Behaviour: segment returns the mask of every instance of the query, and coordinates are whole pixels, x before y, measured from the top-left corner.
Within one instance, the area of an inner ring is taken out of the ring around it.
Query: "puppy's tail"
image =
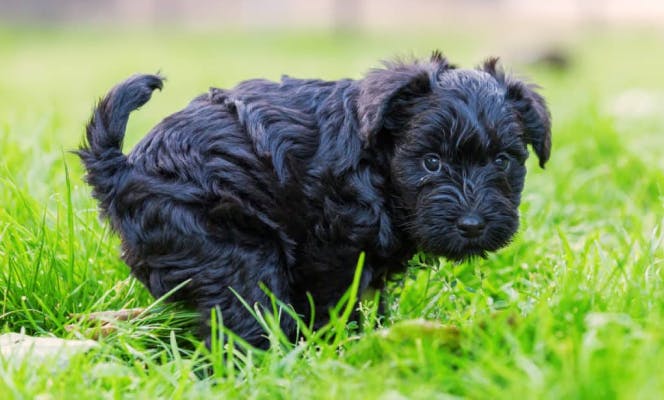
[[[122,145],[128,120],[130,113],[145,104],[151,97],[152,92],[156,89],[161,89],[163,85],[163,77],[156,75],[134,75],[116,86],[98,104],[86,128],[86,139],[76,153],[81,159],[87,171],[85,179],[93,188],[93,196],[99,201],[102,213],[106,213],[113,199],[117,182],[128,167],[127,158],[122,152]]]

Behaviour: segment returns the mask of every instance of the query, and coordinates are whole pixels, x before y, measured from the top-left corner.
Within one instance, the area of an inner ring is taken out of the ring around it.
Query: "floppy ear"
[[[544,98],[535,91],[537,86],[524,83],[520,81],[512,81],[508,85],[507,97],[513,101],[522,121],[526,136],[526,142],[532,146],[539,159],[539,164],[543,169],[550,156],[551,146],[551,123],[550,114],[545,102]]]
[[[489,59],[484,65],[482,69],[492,75],[500,82],[504,84],[507,90],[506,94],[506,98],[514,104],[524,129],[526,143],[531,145],[538,157],[540,167],[544,167],[550,156],[551,146],[551,117],[544,98],[535,91],[539,87],[533,84],[529,84],[505,75],[503,71],[497,67],[498,59]]]
[[[360,91],[357,102],[357,108],[360,135],[367,147],[375,143],[380,133],[385,130],[392,131],[403,127],[411,115],[409,108],[416,99],[426,95],[432,91],[432,86],[437,84],[438,74],[446,69],[453,68],[447,61],[440,52],[434,52],[430,59],[425,62],[404,63],[400,62],[385,63],[386,68],[373,70],[360,82]]]

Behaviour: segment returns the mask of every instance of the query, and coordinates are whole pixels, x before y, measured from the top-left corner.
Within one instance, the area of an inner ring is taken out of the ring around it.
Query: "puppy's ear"
[[[446,69],[453,68],[442,55],[442,53],[435,51],[429,61],[408,63],[400,62],[393,62],[385,63],[385,69],[372,70],[360,83],[360,91],[357,103],[360,135],[366,145],[375,144],[378,137],[383,130],[394,131],[403,127],[412,115],[411,108],[415,100],[431,92],[433,85],[437,84],[438,75]]]
[[[539,87],[533,84],[529,84],[505,75],[505,73],[497,65],[499,59],[493,58],[484,63],[482,69],[492,75],[500,82],[504,84],[507,90],[506,95],[507,99],[513,103],[518,114],[525,131],[525,141],[532,146],[539,159],[539,164],[543,169],[550,156],[551,146],[551,117],[544,98],[535,91]]]

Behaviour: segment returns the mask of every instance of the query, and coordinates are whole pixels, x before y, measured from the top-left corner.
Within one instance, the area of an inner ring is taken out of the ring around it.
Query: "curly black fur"
[[[186,280],[191,281],[172,297],[198,309],[206,321],[212,308],[219,307],[225,325],[256,346],[266,347],[264,332],[232,291],[253,305],[271,306],[261,284],[307,319],[311,314],[308,293],[316,306],[314,326],[320,326],[330,317],[325,311],[336,304],[351,282],[359,252],[367,252],[360,288],[383,288],[386,277],[404,270],[406,262],[418,249],[457,260],[486,253],[506,245],[518,228],[518,207],[526,171],[527,145],[532,145],[543,167],[550,154],[550,118],[544,101],[531,86],[505,75],[492,59],[476,70],[455,69],[438,51],[427,61],[387,63],[385,68],[371,71],[364,79],[331,81],[284,78],[279,82],[248,80],[229,90],[215,89],[194,99],[186,108],[164,119],[126,156],[120,150],[129,113],[147,102],[153,90],[162,88],[162,78],[154,75],[136,75],[115,87],[98,105],[87,128],[87,142],[77,151],[87,170],[87,179],[104,215],[122,238],[122,258],[154,296],[161,296]],[[282,329],[294,337],[295,325],[291,318],[282,318]]]

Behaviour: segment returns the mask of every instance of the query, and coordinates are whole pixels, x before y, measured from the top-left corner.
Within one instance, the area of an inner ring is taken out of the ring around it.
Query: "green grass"
[[[554,151],[546,171],[539,170],[533,157],[523,197],[521,231],[512,245],[487,259],[457,264],[425,256],[414,257],[410,271],[389,290],[390,319],[375,322],[369,309],[364,325],[351,333],[344,328],[346,304],[340,304],[337,320],[323,332],[306,334],[309,340],[292,346],[273,333],[273,348],[265,353],[207,351],[189,332],[190,313],[158,302],[143,318],[122,324],[94,350],[61,363],[45,360],[0,360],[0,398],[333,398],[625,398],[662,398],[664,388],[664,285],[662,281],[664,197],[664,57],[661,53],[662,32],[584,32],[566,42],[573,63],[566,72],[522,66],[514,54],[505,61],[511,69],[543,85],[554,119]],[[241,33],[117,32],[73,28],[68,30],[0,29],[0,330],[70,338],[81,335],[64,329],[70,324],[85,328],[72,314],[153,305],[153,301],[118,259],[118,241],[99,220],[76,157],[68,153],[82,138],[83,128],[94,101],[112,85],[132,73],[162,71],[169,79],[164,90],[130,120],[126,148],[132,147],[151,126],[210,86],[229,86],[249,77],[277,78],[283,73],[303,77],[358,77],[380,59],[396,54],[424,54],[441,47],[454,61],[469,67],[505,47],[493,34],[458,35],[453,33],[331,36],[323,33]],[[654,105],[655,112],[613,112],[622,92],[638,87]],[[420,318],[439,322],[438,326],[408,321]],[[275,321],[264,315],[267,326]]]

